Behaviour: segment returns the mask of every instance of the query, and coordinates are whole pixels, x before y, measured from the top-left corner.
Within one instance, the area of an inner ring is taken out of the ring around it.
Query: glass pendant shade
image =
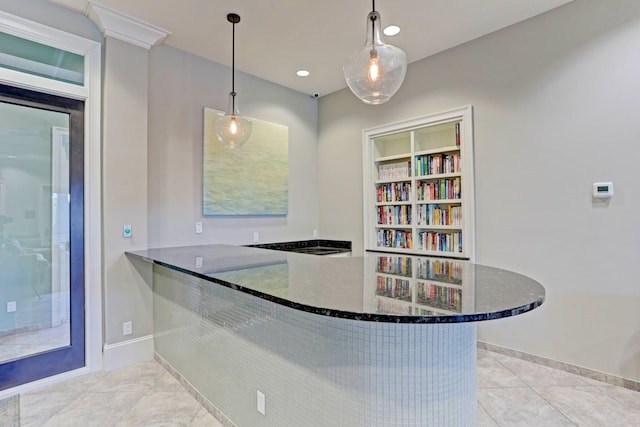
[[[367,35],[365,46],[350,57],[343,67],[346,83],[352,92],[365,103],[377,105],[387,102],[399,89],[405,77],[407,66],[406,54],[400,48],[384,43],[382,36],[382,29],[380,14],[374,10],[367,15]]]
[[[250,120],[240,116],[235,100],[236,93],[232,91],[229,95],[229,103],[228,108],[224,116],[219,116],[214,122],[214,130],[218,141],[228,148],[232,149],[241,147],[249,138],[252,130],[252,124]]]

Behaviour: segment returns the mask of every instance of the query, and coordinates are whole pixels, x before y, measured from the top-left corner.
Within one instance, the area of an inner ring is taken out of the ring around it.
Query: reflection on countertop
[[[370,252],[363,257],[330,258],[277,250],[226,245],[199,246],[154,249],[126,253],[130,256],[138,258],[204,279],[216,286],[223,286],[295,309],[326,316],[366,321],[404,323],[455,323],[487,320],[517,315],[534,309],[543,303],[545,296],[544,288],[535,280],[513,272],[460,260]]]

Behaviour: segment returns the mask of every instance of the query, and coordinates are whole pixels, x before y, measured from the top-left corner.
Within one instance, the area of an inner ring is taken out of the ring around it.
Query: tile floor
[[[478,426],[532,426],[541,427],[564,426],[640,426],[640,392],[613,386],[504,355],[478,349]],[[147,362],[107,373],[101,372],[91,374],[20,395],[21,426],[65,426],[199,426],[222,427],[162,366],[155,362]],[[0,413],[0,426],[16,424],[3,424]]]

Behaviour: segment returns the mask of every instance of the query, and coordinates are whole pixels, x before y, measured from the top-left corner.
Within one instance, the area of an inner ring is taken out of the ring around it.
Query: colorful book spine
[[[452,179],[440,179],[432,181],[418,181],[416,184],[416,193],[418,201],[445,200],[454,200],[462,198],[461,183],[461,178],[454,178]]]
[[[462,253],[462,232],[447,232],[423,231],[418,233],[420,240],[420,249],[427,251],[457,253]]]
[[[413,247],[412,235],[411,231],[382,229],[377,231],[377,246],[384,248],[393,248],[412,249]]]
[[[452,206],[454,205],[443,206],[435,204],[437,205],[417,205],[417,225],[438,225],[451,226],[462,225],[462,206]]]
[[[425,176],[452,173],[461,173],[460,153],[455,153],[453,154],[419,155],[415,160],[416,167],[415,174],[417,176]]]
[[[388,206],[379,206],[377,209],[377,220],[378,225],[411,225],[411,206],[407,205],[392,205]]]
[[[407,182],[403,182],[399,183],[391,183],[381,184],[377,186],[377,202],[381,203],[388,202],[406,202],[410,201],[411,189],[411,183]]]

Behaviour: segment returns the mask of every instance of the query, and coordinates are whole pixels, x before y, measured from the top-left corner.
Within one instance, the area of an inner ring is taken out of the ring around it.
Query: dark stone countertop
[[[225,245],[209,245],[153,249],[127,252],[128,256],[140,259],[209,281],[214,286],[224,286],[298,310],[329,316],[365,321],[404,323],[454,323],[480,321],[512,316],[530,311],[541,305],[545,298],[545,290],[537,281],[514,272],[458,260],[369,252],[363,257],[331,258],[259,248]]]
[[[351,241],[344,241],[320,239],[314,239],[312,240],[294,241],[247,245],[248,247],[252,247],[277,250],[290,252],[303,253],[315,255],[332,255],[351,252]]]

